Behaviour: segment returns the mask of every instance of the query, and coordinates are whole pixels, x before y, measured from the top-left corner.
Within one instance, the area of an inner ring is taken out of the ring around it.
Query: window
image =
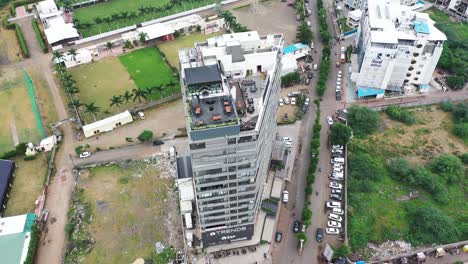
[[[406,76],[406,77],[410,77],[411,75],[411,73],[407,73]]]
[[[417,77],[415,77],[414,80],[416,81],[420,78]]]
[[[409,81],[410,80],[406,79],[405,78],[404,83],[408,83]]]
[[[193,143],[190,145],[190,149],[193,150],[202,149],[206,148],[206,146],[204,142],[202,143]]]
[[[236,143],[236,139],[234,138],[230,138],[232,139],[228,139],[227,141],[229,145],[234,144]]]
[[[407,69],[410,71],[414,70],[414,68],[415,67],[411,66]]]
[[[421,71],[417,71],[416,73],[417,75],[421,74]]]
[[[420,44],[417,44],[416,47],[418,48],[420,48],[424,45]]]
[[[415,64],[416,62],[416,60],[412,60],[411,63],[411,64]]]
[[[413,52],[413,57],[418,57],[420,54],[416,52],[414,54]]]

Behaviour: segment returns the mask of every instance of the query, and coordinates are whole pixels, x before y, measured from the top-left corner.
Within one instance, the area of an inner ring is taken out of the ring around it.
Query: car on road
[[[288,203],[289,197],[289,192],[287,191],[283,191],[283,201],[284,203]]]
[[[297,221],[294,221],[293,228],[293,232],[295,233],[299,233],[300,229],[300,224],[299,220],[295,220]]]
[[[333,124],[333,120],[331,116],[327,116],[327,122],[329,126],[332,126]]]
[[[339,201],[342,201],[342,195],[338,194],[332,194],[330,195],[331,199]]]
[[[339,228],[343,227],[342,226],[341,223],[334,221],[328,221],[327,224],[328,227]]]
[[[339,229],[337,228],[326,228],[326,233],[332,235],[338,235],[339,233]]]
[[[164,141],[162,140],[157,140],[153,141],[153,146],[157,146],[165,144],[164,143]]]
[[[316,241],[318,242],[322,242],[323,240],[323,229],[321,228],[317,228],[316,233]]]
[[[333,194],[340,194],[341,195],[342,194],[342,190],[340,189],[333,189],[332,187],[331,192]]]
[[[313,70],[316,71],[318,70],[318,65],[316,64],[313,65]]]
[[[338,215],[343,215],[344,213],[343,209],[339,208],[332,208],[331,213]]]
[[[285,142],[292,142],[292,139],[288,137],[284,137],[281,139]]]
[[[141,110],[140,112],[139,110],[138,115],[141,120],[144,120],[145,119],[145,115]]]
[[[342,189],[342,184],[341,184],[333,181],[329,183],[329,187],[335,189]]]
[[[342,222],[342,220],[343,220],[341,216],[331,213],[330,213],[328,217],[329,219],[333,221]]]
[[[310,98],[307,97],[304,102],[304,105],[308,106],[310,103]]]
[[[91,156],[92,155],[91,152],[87,151],[86,152],[82,152],[79,156],[81,158],[87,158]]]
[[[294,97],[292,98],[291,99],[291,105],[296,105],[296,98]]]
[[[326,203],[326,207],[329,208],[341,208],[341,203],[336,201],[329,201],[327,202]]]
[[[292,148],[292,142],[285,142],[285,148],[290,149]]]
[[[332,149],[343,150],[343,146],[341,145],[334,145],[333,144]]]
[[[279,106],[283,106],[284,104],[284,102],[282,98],[280,98],[279,101]]]
[[[282,233],[278,231],[277,230],[275,237],[275,241],[277,242],[281,242],[282,238]]]

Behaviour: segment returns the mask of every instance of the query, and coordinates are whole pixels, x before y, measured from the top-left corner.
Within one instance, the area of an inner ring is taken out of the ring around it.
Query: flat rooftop
[[[225,95],[227,96],[216,96],[205,98],[197,98],[195,97],[190,100],[190,109],[192,117],[192,126],[194,129],[207,127],[221,125],[225,125],[237,123],[237,118],[231,96]]]

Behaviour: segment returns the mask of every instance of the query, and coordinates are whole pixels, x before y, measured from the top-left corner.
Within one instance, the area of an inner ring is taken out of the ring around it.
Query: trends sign
[[[253,235],[254,229],[254,224],[249,225],[236,227],[217,230],[213,231],[209,231],[202,233],[202,240],[204,246],[210,246],[219,244],[228,243],[232,241],[247,239],[251,239]]]

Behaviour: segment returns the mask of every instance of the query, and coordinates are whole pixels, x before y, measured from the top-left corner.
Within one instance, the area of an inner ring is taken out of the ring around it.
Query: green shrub
[[[349,175],[351,179],[368,180],[377,181],[381,179],[385,171],[381,161],[377,157],[369,155],[368,153],[362,152],[353,152],[349,157],[349,165],[350,171]]]
[[[348,143],[351,138],[352,133],[352,129],[348,126],[342,123],[335,123],[331,128],[331,140],[332,144],[336,145],[340,145],[344,146]]]
[[[433,173],[437,174],[443,178],[447,183],[452,184],[460,182],[464,174],[464,167],[462,163],[459,158],[453,155],[447,154],[443,154],[436,158],[431,161],[429,167]]]
[[[36,159],[36,156],[25,156],[23,159],[26,161],[31,161]]]
[[[347,258],[351,253],[351,249],[346,245],[343,245],[336,249],[335,249],[333,257],[335,259],[343,258]]]
[[[313,191],[311,186],[307,186],[305,189],[305,193],[308,197],[309,196],[311,195]]]
[[[354,134],[357,136],[365,136],[372,133],[376,132],[379,124],[379,116],[377,112],[368,108],[364,106],[352,105],[348,110],[348,122],[349,126],[353,129]]]
[[[413,114],[405,109],[402,108],[394,105],[390,105],[386,110],[386,113],[391,119],[399,121],[407,125],[410,125],[416,123],[416,119]]]
[[[444,102],[440,103],[440,107],[443,111],[448,112],[449,112],[453,111],[454,107],[453,103],[449,101]]]
[[[31,228],[30,239],[28,253],[26,259],[25,258],[24,264],[33,264],[38,244],[39,244],[40,238],[40,232],[38,227],[36,223],[34,223]]]
[[[281,77],[281,83],[283,87],[288,87],[297,83],[300,82],[301,78],[299,72],[291,72]]]
[[[32,22],[32,26],[34,30],[38,41],[44,53],[47,53],[48,51],[47,45],[46,45],[39,28],[37,21],[33,19]]]
[[[0,155],[0,159],[9,159],[20,156],[25,155],[26,149],[26,143],[19,143],[15,148],[14,150],[9,151],[5,153],[1,156]]]
[[[23,56],[27,58],[28,57],[30,56],[29,51],[29,50],[25,41],[24,38],[23,34],[19,25],[17,24],[15,24],[15,29],[17,38],[22,52]]]
[[[142,142],[150,141],[153,137],[153,132],[149,130],[145,130],[138,136],[138,140],[140,140]]]
[[[464,153],[459,157],[462,162],[466,165],[468,164],[468,152],[466,153]]]
[[[454,127],[453,132],[455,135],[465,140],[468,139],[468,122],[463,123],[457,124]]]

